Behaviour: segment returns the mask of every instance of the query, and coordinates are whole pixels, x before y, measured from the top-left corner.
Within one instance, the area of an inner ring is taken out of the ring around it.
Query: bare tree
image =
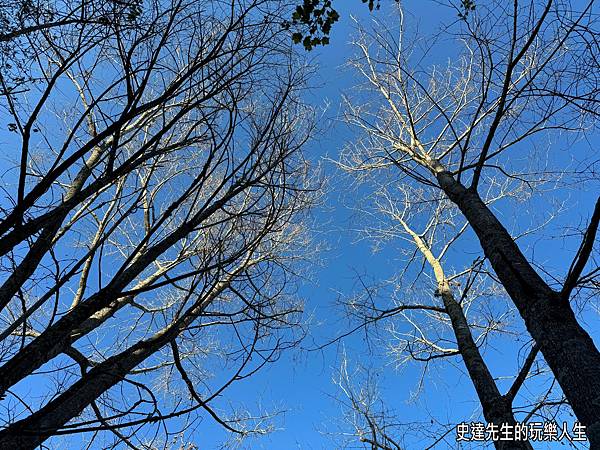
[[[455,247],[464,245],[467,226],[458,209],[435,188],[415,189],[389,181],[365,199],[365,206],[361,213],[370,217],[361,233],[379,246],[398,248],[406,262],[398,275],[389,280],[370,285],[363,280],[363,289],[344,303],[347,311],[358,325],[354,329],[366,329],[370,339],[382,340],[384,345],[372,345],[377,348],[384,347],[396,367],[417,366],[421,373],[415,398],[424,388],[432,368],[459,358],[474,388],[480,407],[473,413],[476,418],[482,412],[486,421],[497,426],[518,430],[517,413],[520,422],[542,417],[553,420],[559,412],[557,408],[546,412],[550,398],[556,408],[564,404],[555,400],[552,383],[541,383],[540,377],[547,376],[549,371],[537,362],[538,346],[525,342],[525,355],[520,355],[519,367],[512,377],[505,376],[512,370],[513,348],[507,349],[506,341],[522,334],[523,330],[513,324],[516,314],[501,289],[487,270],[484,259],[466,260],[458,257]],[[390,422],[391,412],[373,411],[374,407],[386,399],[377,399],[369,380],[358,391],[347,374],[345,359],[338,383],[342,388],[353,415],[362,418],[355,427],[361,440],[377,448],[396,448],[399,437],[406,433],[414,433],[416,426],[393,426]],[[484,351],[501,348],[505,363],[502,382],[487,365]],[[456,423],[450,430],[442,425],[434,434],[431,427],[421,425],[421,442],[430,441],[432,448],[456,429]],[[494,441],[495,448],[533,448],[521,432],[513,442],[506,440]],[[388,337],[369,332],[377,325],[385,322]],[[365,428],[371,429],[370,441],[364,439]],[[520,393],[527,380],[527,393]],[[489,201],[503,199],[504,193]],[[462,422],[465,417],[456,417],[456,422]]]
[[[27,49],[30,79],[2,86],[4,121],[9,123],[7,162],[11,164],[3,176],[0,254],[2,262],[0,356],[0,390],[6,415],[0,437],[1,447],[34,448],[52,436],[87,432],[93,441],[113,434],[115,442],[133,448],[169,447],[178,434],[194,424],[194,411],[204,411],[228,430],[240,435],[264,431],[264,416],[237,415],[226,419],[210,405],[230,385],[251,375],[300,338],[299,315],[301,308],[286,274],[297,258],[296,245],[307,246],[301,215],[311,201],[311,181],[300,151],[312,131],[310,111],[299,101],[295,90],[304,83],[305,72],[292,52],[280,18],[289,12],[285,2],[260,0],[238,2],[191,0],[148,3],[126,20],[61,20],[50,27],[35,26],[16,36]],[[86,17],[95,6],[79,3],[69,10]],[[181,432],[171,432],[168,425],[172,418]]]
[[[336,439],[344,449],[399,450],[411,448],[410,440],[413,436],[425,450],[433,449],[442,442],[450,448],[456,446],[455,434],[456,424],[452,423],[441,423],[434,418],[424,421],[403,422],[399,416],[398,411],[390,409],[386,397],[379,390],[378,376],[379,368],[358,367],[344,355],[340,367],[333,380],[342,394],[339,400],[343,407],[343,423],[339,426]],[[343,430],[341,440],[339,430]]]
[[[370,184],[379,203],[369,209],[377,216],[387,215],[394,238],[408,240],[413,248],[411,261],[429,266],[440,304],[397,305],[395,309],[378,311],[384,316],[418,308],[430,315],[446,315],[457,345],[453,348],[442,348],[424,335],[405,348],[415,359],[460,354],[480,400],[486,421],[514,422],[511,404],[539,349],[580,422],[585,425],[592,446],[600,444],[599,374],[600,353],[577,319],[571,304],[578,289],[597,284],[597,268],[586,268],[590,262],[600,214],[600,199],[597,203],[568,273],[561,275],[539,274],[517,242],[521,233],[532,233],[544,223],[532,226],[526,217],[512,234],[500,221],[496,205],[546,192],[550,196],[560,180],[563,186],[587,178],[566,168],[554,149],[571,136],[580,136],[593,129],[597,115],[598,33],[597,12],[592,1],[577,6],[568,1],[483,3],[443,33],[458,39],[449,56],[455,61],[445,70],[431,61],[431,36],[418,36],[410,42],[406,38],[401,12],[399,30],[380,26],[373,32],[362,31],[358,43],[359,57],[351,63],[365,79],[364,92],[352,99],[346,120],[363,131],[364,138],[344,152],[339,164],[360,183]],[[489,263],[491,276],[496,279],[513,303],[535,343],[512,387],[502,396],[477,350],[486,337],[473,339],[473,325],[465,317],[473,284]],[[473,232],[483,254],[477,264],[450,271],[441,263],[450,247],[461,246],[472,249],[462,236]],[[595,163],[593,155],[584,161],[589,170]]]
[[[348,372],[348,358],[344,355],[339,372],[333,381],[344,394],[343,401],[346,414],[345,419],[351,427],[348,438],[350,449],[357,437],[362,444],[373,450],[403,450],[398,437],[401,433],[396,429],[392,414],[385,410],[385,405],[375,383],[367,372],[367,380],[361,388],[356,387],[356,381],[360,375],[359,371]]]

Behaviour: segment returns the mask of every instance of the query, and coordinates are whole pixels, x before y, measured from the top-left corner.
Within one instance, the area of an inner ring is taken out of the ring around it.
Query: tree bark
[[[440,187],[462,212],[478,237],[485,254],[505,289],[513,301],[524,321],[528,331],[539,346],[540,350],[554,374],[581,424],[586,426],[588,438],[592,448],[600,448],[600,353],[588,333],[580,326],[570,305],[568,299],[564,299],[545,282],[528,262],[512,237],[474,190],[468,189],[460,183],[447,171],[438,164],[434,166],[434,171]]]
[[[190,221],[182,224],[175,231],[158,243],[149,248],[134,262],[120,273],[115,276],[109,285],[92,295],[85,301],[79,304],[55,323],[48,327],[36,338],[0,367],[0,395],[44,364],[67,349],[81,336],[72,334],[75,330],[80,329],[87,323],[87,330],[93,323],[95,314],[106,308],[112,309],[116,307],[119,297],[126,286],[160,255],[185,236],[190,233],[192,229],[219,209],[230,199],[242,191],[245,184],[230,189],[224,196],[203,210],[198,212]],[[96,327],[102,322],[96,321]]]
[[[474,340],[460,304],[455,300],[447,284],[441,288],[441,295],[448,314],[456,337],[459,350],[481,404],[484,417],[488,423],[494,423],[500,430],[501,424],[507,424],[514,428],[516,422],[512,409],[512,401],[501,394],[487,366],[484,361]],[[494,441],[494,445],[497,450],[532,450],[533,448],[529,442],[523,441]]]
[[[156,334],[149,339],[139,342],[129,349],[110,358],[95,367],[62,394],[42,408],[26,418],[14,423],[0,432],[0,449],[27,450],[36,448],[55,433],[69,421],[81,414],[82,411],[106,391],[123,380],[130,371],[151,355],[169,342],[176,335],[175,328],[170,327],[166,332]]]
[[[229,275],[227,279],[216,283],[207,295],[189,308],[179,319],[147,339],[140,341],[123,351],[98,364],[64,392],[39,410],[24,419],[14,423],[0,432],[0,449],[8,448],[22,450],[35,449],[48,438],[56,434],[58,430],[71,420],[81,414],[83,410],[109,389],[125,379],[132,369],[173,340],[194,321],[205,308],[230,285],[233,278],[246,266],[242,265]]]
[[[443,269],[440,259],[435,257],[428,244],[401,219],[399,220],[406,232],[411,236],[418,249],[428,262],[433,270],[435,278],[438,284],[438,292],[442,299],[445,313],[449,316],[459,351],[482,406],[484,417],[487,422],[497,425],[499,430],[502,424],[507,424],[514,428],[516,424],[512,408],[512,403],[519,385],[514,385],[515,392],[505,396],[501,394],[482,356],[476,343],[473,338],[471,330],[461,305],[456,301]],[[499,450],[532,450],[532,446],[528,442],[516,441],[494,441],[495,448]]]

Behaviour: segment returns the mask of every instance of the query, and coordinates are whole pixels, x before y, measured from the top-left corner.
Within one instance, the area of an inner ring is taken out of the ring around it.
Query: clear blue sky
[[[347,354],[350,372],[360,365],[373,368],[387,407],[395,411],[400,422],[429,422],[430,418],[448,423],[474,420],[473,414],[478,408],[475,392],[458,358],[437,367],[416,399],[410,400],[419,382],[419,365],[408,365],[402,371],[397,370],[382,348],[369,349],[360,331],[321,350],[314,349],[349,330],[349,325],[336,301],[350,295],[358,289],[357,273],[369,280],[382,280],[394,275],[400,265],[398,249],[392,245],[375,254],[370,243],[366,241],[357,242],[357,236],[350,231],[354,224],[352,213],[347,207],[349,199],[341,178],[327,158],[336,158],[344,144],[353,138],[353,132],[337,120],[341,105],[341,95],[356,85],[356,75],[343,66],[354,51],[349,42],[352,32],[351,13],[365,24],[372,18],[368,10],[359,0],[336,0],[335,7],[341,12],[341,21],[334,26],[329,46],[315,50],[309,54],[318,70],[312,82],[316,87],[307,93],[307,100],[319,108],[329,107],[323,112],[322,132],[307,149],[307,155],[312,161],[324,163],[324,172],[331,180],[325,203],[315,214],[315,222],[319,224],[318,239],[326,244],[326,249],[316,257],[319,263],[312,268],[313,281],[302,284],[300,292],[305,301],[305,314],[309,322],[309,335],[303,343],[303,348],[289,351],[278,361],[247,380],[233,385],[223,396],[222,403],[216,402],[213,406],[217,409],[233,399],[235,405],[245,404],[250,411],[286,410],[275,422],[278,430],[266,436],[248,440],[240,448],[282,450],[319,450],[339,448],[340,434],[351,429],[342,425],[341,391],[332,382],[340,367],[342,352]],[[590,191],[572,191],[566,203],[567,211],[545,231],[523,244],[528,255],[535,252],[536,261],[544,261],[565,273],[574,241],[562,241],[558,231],[566,224],[580,226],[591,211],[594,197]],[[485,355],[492,372],[500,378],[514,375],[515,357],[513,353],[527,339],[522,337],[521,342],[497,340]],[[452,17],[452,13],[430,1],[406,0],[407,20],[425,30],[434,30],[440,19]],[[203,450],[215,449],[226,434],[207,415],[198,426],[193,436],[196,445]],[[586,328],[600,344],[597,314],[586,323]],[[423,444],[413,437],[407,436],[407,449],[421,449]],[[509,225],[513,224],[518,211],[506,210],[502,218]],[[382,9],[373,14],[382,16],[390,13],[390,2],[382,1]],[[431,56],[443,60],[453,53],[449,46],[447,54],[440,53]],[[538,445],[534,448],[566,448],[558,444],[552,446]],[[436,449],[455,448],[440,444]]]
[[[329,246],[320,256],[321,265],[314,268],[315,283],[306,283],[301,290],[306,303],[306,316],[311,318],[310,334],[304,343],[305,351],[287,353],[283,358],[246,383],[238,385],[226,395],[245,399],[249,406],[258,403],[266,409],[285,409],[285,413],[277,423],[282,429],[268,436],[247,442],[242,448],[279,450],[296,449],[314,450],[339,448],[340,433],[351,430],[342,421],[341,393],[332,380],[339,369],[342,351],[347,353],[351,371],[359,365],[373,367],[387,407],[394,410],[400,422],[425,421],[425,427],[431,418],[448,423],[483,419],[471,416],[479,408],[475,393],[458,357],[449,364],[440,364],[425,381],[425,387],[415,401],[410,396],[417,390],[419,371],[417,365],[410,365],[401,371],[396,370],[391,360],[382,351],[369,352],[360,332],[320,351],[309,350],[350,329],[342,311],[336,304],[336,299],[349,295],[358,288],[357,273],[371,280],[383,279],[394,274],[399,265],[397,249],[392,247],[373,255],[370,242],[358,241],[350,230],[353,226],[352,214],[346,206],[348,199],[344,185],[333,166],[325,162],[325,173],[332,178],[325,207],[315,215],[321,225],[321,237]],[[365,24],[372,18],[367,8],[357,0],[336,2],[342,17],[332,32],[331,46],[313,51],[310,55],[318,69],[314,83],[316,87],[309,96],[309,100],[318,107],[329,106],[324,114],[324,131],[309,148],[309,157],[316,161],[329,157],[335,159],[343,145],[353,138],[352,132],[337,120],[342,95],[356,85],[356,75],[342,66],[354,51],[349,41],[353,33],[351,14]],[[569,193],[566,213],[533,240],[523,242],[524,251],[536,256],[536,261],[545,261],[560,273],[565,273],[574,241],[562,241],[560,234],[561,227],[567,225],[580,226],[592,210],[594,198],[592,191]],[[485,355],[493,374],[499,377],[514,376],[516,360],[515,353],[528,338],[523,336],[518,340],[497,340]],[[407,12],[407,23],[427,31],[435,30],[440,20],[451,18],[453,13],[428,1],[409,0],[403,2]],[[515,211],[507,209],[502,218],[509,227],[519,220]],[[598,343],[597,314],[585,324]],[[200,432],[197,444],[204,449],[212,448],[211,438]],[[422,449],[425,444],[407,435],[407,449]],[[446,47],[447,52],[430,55],[443,61],[452,56],[452,47]],[[389,5],[382,1],[382,8],[374,15],[390,15]],[[537,444],[534,448],[566,448],[560,444]],[[443,443],[434,448],[456,448]],[[574,417],[558,417],[571,423]],[[532,217],[537,211],[529,211],[527,216]]]

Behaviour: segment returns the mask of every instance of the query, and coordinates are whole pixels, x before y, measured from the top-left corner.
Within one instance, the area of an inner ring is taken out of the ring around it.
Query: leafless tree
[[[378,376],[379,369],[359,367],[344,354],[339,370],[334,377],[334,384],[338,386],[341,393],[339,400],[343,407],[343,422],[338,428],[335,439],[343,449],[400,450],[411,448],[410,438],[414,438],[421,446],[427,450],[435,448],[438,444],[443,443],[450,448],[456,446],[455,435],[456,423],[441,423],[434,418],[424,421],[403,422],[399,416],[399,411],[390,409],[390,404],[379,389]]]
[[[232,383],[246,379],[301,337],[300,306],[288,277],[307,241],[301,218],[313,197],[308,169],[300,151],[312,132],[311,111],[298,100],[297,89],[304,84],[306,72],[292,51],[280,19],[290,12],[286,2],[267,0],[230,1],[178,0],[145,2],[135,17],[72,21],[64,18],[50,26],[35,26],[5,40],[27,47],[29,79],[16,82],[9,72],[3,72],[2,99],[5,145],[0,251],[3,277],[0,289],[0,372],[4,430],[0,431],[1,448],[34,448],[49,438],[85,432],[88,440],[104,439],[107,447],[169,448],[193,426],[201,410],[237,436],[266,430],[266,415],[235,414],[228,418],[210,404]],[[66,11],[77,11],[77,17],[96,17],[93,2],[81,2]],[[177,432],[169,427],[170,419],[176,422]]]
[[[572,305],[580,291],[596,286],[598,270],[593,264],[594,243],[600,217],[600,199],[596,204],[567,274],[538,273],[535,260],[519,248],[520,236],[540,229],[545,223],[532,224],[528,217],[522,217],[518,229],[511,231],[499,220],[509,204],[542,194],[552,196],[555,188],[576,183],[593,182],[594,155],[580,155],[588,171],[566,169],[557,149],[594,130],[598,111],[598,12],[593,2],[545,1],[484,2],[443,32],[444,38],[454,38],[455,48],[443,47],[452,61],[445,69],[433,58],[431,48],[436,36],[407,37],[401,9],[396,27],[376,26],[373,31],[361,30],[357,43],[359,57],[350,64],[365,78],[363,88],[349,102],[347,121],[363,132],[363,138],[343,152],[339,165],[359,183],[371,187],[370,214],[387,222],[385,239],[407,240],[411,248],[407,258],[421,280],[423,271],[433,276],[436,303],[425,304],[420,290],[418,303],[404,301],[392,308],[372,308],[365,314],[362,301],[359,314],[371,321],[401,313],[410,322],[407,311],[418,310],[438,323],[433,340],[418,328],[402,348],[412,359],[428,359],[460,354],[480,400],[486,421],[514,423],[513,399],[526,377],[539,349],[580,422],[585,425],[592,445],[600,445],[600,353],[577,319]],[[510,299],[535,343],[508,391],[502,395],[481,356],[480,346],[498,329],[499,300],[505,293]],[[495,296],[492,319],[484,324],[470,318],[481,278],[503,288]],[[444,261],[455,247],[473,250],[468,234],[473,233],[482,254],[473,265],[454,255],[450,268]],[[450,347],[438,324],[445,322],[451,331],[455,346]]]
[[[370,286],[363,280],[363,286],[356,295],[345,301],[346,309],[356,325],[354,329],[370,331],[377,325],[385,324],[386,335],[374,334],[369,339],[381,340],[395,366],[399,368],[416,366],[421,372],[415,399],[428,383],[434,368],[459,358],[475,389],[479,406],[472,414],[476,418],[481,410],[487,423],[518,429],[517,422],[527,422],[530,418],[554,420],[564,402],[556,398],[555,386],[547,378],[550,372],[537,361],[538,347],[526,341],[514,363],[513,346],[507,347],[507,342],[522,334],[523,330],[514,324],[515,312],[481,259],[470,260],[458,257],[455,248],[465,243],[466,224],[459,211],[435,189],[410,189],[405,185],[396,185],[391,181],[387,185],[366,198],[362,214],[371,216],[361,233],[380,246],[391,247],[400,251],[405,262],[397,276]],[[399,439],[406,434],[418,434],[420,442],[429,442],[431,449],[444,440],[456,438],[456,424],[465,420],[449,411],[443,413],[456,419],[455,425],[441,424],[434,431],[430,425],[416,424],[394,425],[392,412],[384,409],[385,398],[377,398],[372,376],[359,388],[347,370],[348,361],[344,359],[337,383],[342,389],[349,416],[359,438],[371,448],[400,448]],[[504,370],[501,377],[487,366],[485,351],[498,352],[503,347]],[[494,442],[497,448],[533,448],[519,433],[519,440]],[[517,368],[513,376],[508,376],[513,365]],[[527,381],[528,387],[525,393],[520,392]],[[431,420],[437,422],[439,418],[432,416]]]

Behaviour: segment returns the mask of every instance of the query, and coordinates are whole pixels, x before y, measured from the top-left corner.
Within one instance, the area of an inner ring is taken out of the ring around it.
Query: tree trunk
[[[106,360],[92,369],[62,394],[35,413],[24,419],[14,423],[0,432],[0,448],[4,449],[21,450],[35,449],[47,439],[53,435],[69,421],[81,414],[81,412],[107,390],[123,380],[130,371],[159,349],[168,343],[175,335],[175,328],[171,327],[166,332],[158,333],[149,339],[139,342],[129,349]]]
[[[452,323],[452,327],[457,340],[458,347],[466,368],[473,383],[482,406],[484,416],[487,422],[497,425],[500,430],[501,424],[507,424],[514,428],[516,422],[512,409],[512,401],[501,394],[488,368],[483,359],[473,338],[465,316],[461,306],[454,298],[446,282],[440,288],[443,301]],[[494,441],[495,448],[499,450],[532,450],[531,443],[523,441]]]
[[[63,393],[36,412],[24,419],[14,423],[4,430],[0,431],[0,449],[22,450],[34,449],[54,434],[68,422],[81,414],[83,410],[105,392],[123,380],[133,369],[147,358],[175,339],[181,331],[191,324],[206,307],[219,295],[230,286],[231,280],[243,269],[242,265],[232,272],[228,279],[217,283],[207,296],[190,307],[180,319],[147,339],[138,342],[129,348],[97,365]]]
[[[439,184],[450,200],[458,206],[479,238],[482,247],[494,270],[525,322],[528,331],[539,346],[540,350],[554,374],[580,422],[587,427],[587,435],[593,448],[600,448],[600,353],[589,335],[579,324],[568,301],[564,299],[545,282],[532,267],[521,252],[514,240],[482,200],[476,191],[468,189],[454,179],[452,175],[446,170],[437,167],[434,169]]]
[[[85,301],[79,304],[56,322],[47,328],[36,338],[0,367],[0,395],[4,394],[6,390],[67,349],[81,336],[72,335],[74,331],[83,327],[87,320],[87,331],[94,321],[93,316],[105,308],[114,308],[123,289],[161,254],[189,233],[193,227],[212,215],[216,211],[228,200],[238,193],[242,189],[237,187],[229,190],[224,197],[200,212],[188,222],[182,224],[168,236],[158,243],[149,248],[136,260],[128,267],[114,277],[110,284],[91,296]],[[96,321],[97,326],[102,322]],[[220,263],[226,264],[227,260]]]

